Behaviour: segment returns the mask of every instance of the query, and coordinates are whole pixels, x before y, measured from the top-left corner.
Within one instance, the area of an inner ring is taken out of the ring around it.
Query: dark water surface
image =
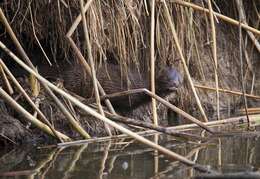
[[[200,174],[200,173],[178,162],[171,160],[167,157],[158,153],[142,144],[130,139],[119,139],[105,142],[92,143],[64,148],[43,149],[29,148],[30,147],[14,149],[10,151],[0,151],[0,172],[1,178],[45,178],[49,179],[68,178],[72,178],[79,179],[83,178],[96,179],[102,178],[107,179],[135,179],[158,178],[189,178]],[[177,142],[170,137],[159,135],[159,143],[164,146],[198,163],[209,167],[213,169],[224,173],[233,172],[258,171],[260,167],[260,132],[250,132],[240,135],[217,138],[205,144],[191,143],[185,143]],[[153,137],[148,138],[153,139]]]

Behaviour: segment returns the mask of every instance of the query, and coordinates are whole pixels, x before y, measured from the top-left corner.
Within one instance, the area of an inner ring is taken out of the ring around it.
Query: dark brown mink
[[[144,74],[140,74],[137,70],[132,70],[128,69],[127,74],[121,70],[119,65],[109,63],[105,65],[107,68],[103,67],[97,71],[97,78],[107,95],[118,92],[122,92],[128,90],[141,88],[145,88],[150,89],[150,84],[148,75]],[[94,93],[92,81],[91,77],[85,73],[84,69],[79,65],[72,66],[72,65],[67,68],[61,73],[61,77],[64,81],[64,86],[66,89],[86,98],[94,97]],[[156,76],[156,93],[160,96],[165,96],[170,93],[174,91],[181,85],[182,81],[182,77],[180,73],[174,68],[170,67],[166,67],[161,70],[157,72],[158,76]],[[146,102],[150,100],[150,97],[141,93],[136,94],[132,94],[128,96],[124,96],[113,98],[110,100],[113,106],[117,109],[124,110],[128,110],[133,109]]]

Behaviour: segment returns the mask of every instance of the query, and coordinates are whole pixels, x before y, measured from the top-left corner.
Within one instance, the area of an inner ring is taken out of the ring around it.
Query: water
[[[40,149],[32,148],[22,148],[14,149],[8,152],[4,151],[0,151],[0,172],[1,178],[46,178],[50,179],[67,178],[72,178],[79,179],[83,178],[96,179],[102,178],[107,179],[121,179],[174,178],[181,179],[199,175],[200,173],[176,161],[172,161],[166,156],[162,155],[142,144],[130,139],[121,139],[104,142],[92,143],[84,145],[73,146],[65,148]],[[210,167],[210,168],[224,173],[233,172],[257,171],[260,167],[260,133],[256,132],[249,132],[241,135],[217,138],[205,144],[177,142],[170,137],[159,135],[159,143],[164,146],[200,164]],[[153,137],[148,138],[153,140]]]

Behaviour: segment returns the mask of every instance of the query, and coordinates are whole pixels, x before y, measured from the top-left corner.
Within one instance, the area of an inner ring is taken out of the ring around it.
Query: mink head
[[[183,81],[182,75],[174,68],[172,67],[166,67],[166,68],[160,71],[156,81],[156,91],[160,94],[167,94],[177,90],[181,85]]]

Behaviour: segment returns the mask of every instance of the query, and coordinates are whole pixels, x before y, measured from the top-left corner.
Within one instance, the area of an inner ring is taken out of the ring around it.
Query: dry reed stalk
[[[247,113],[250,115],[256,114],[260,114],[260,108],[254,107],[256,108],[247,108]],[[242,115],[246,115],[246,109],[245,108],[243,109],[239,109],[237,112]]]
[[[49,127],[45,124],[40,121],[28,112],[13,99],[0,87],[0,96],[11,106],[19,113],[24,116],[27,120],[46,133],[54,137],[56,137],[55,135]],[[69,141],[70,139],[69,137],[57,131],[56,130],[57,135],[65,141]]]
[[[30,16],[31,20],[33,33],[36,41],[37,42],[39,47],[40,47],[40,49],[42,52],[45,58],[51,67],[52,64],[44,50],[36,34],[34,24],[32,12],[31,8],[31,4],[30,3],[29,8]]]
[[[251,179],[256,178],[254,179],[260,178],[260,172],[250,171],[246,172],[234,172],[222,173],[206,174],[200,174],[195,177],[194,178],[194,179],[207,178],[219,178],[219,179],[223,178],[227,179],[228,178],[242,178],[240,179],[246,178]]]
[[[240,21],[239,26],[239,53],[240,65],[241,81],[243,96],[244,103],[245,107],[246,114],[248,122],[248,128],[250,128],[250,124],[249,119],[247,108],[247,100],[245,95],[245,91],[244,76],[243,58],[243,54],[242,39],[243,41],[242,33],[242,29],[241,25],[242,19],[243,18],[242,15],[243,14],[242,10],[243,6],[242,8],[242,3],[238,3],[240,2],[237,0],[236,1],[237,6],[239,13],[239,23]]]
[[[106,113],[107,116],[113,120],[121,123],[133,125],[138,126],[149,129],[155,130],[162,133],[173,136],[179,138],[187,140],[203,140],[203,138],[199,136],[191,134],[183,133],[171,130],[172,131],[168,131],[166,127],[164,127],[146,122],[133,119],[118,115],[114,115],[110,113]]]
[[[150,46],[151,60],[150,58],[151,71],[150,76],[151,74],[151,92],[155,94],[156,94],[155,87],[155,51],[154,46],[155,26],[155,0],[152,0],[151,9],[151,25],[150,42]],[[152,100],[152,105],[153,121],[155,125],[158,125],[158,117],[157,112],[156,101],[153,97]]]
[[[248,121],[246,116],[236,116],[238,117],[234,117],[220,120],[217,121],[213,121],[205,123],[204,124],[209,127],[225,127],[229,124],[232,126],[237,126],[235,125],[242,126],[248,125]],[[169,131],[171,129],[176,130],[180,130],[184,131],[194,129],[198,127],[194,124],[185,124],[187,125],[183,125],[174,127],[169,127]],[[249,122],[251,126],[259,126],[260,124],[260,115],[258,114],[254,115],[249,115]],[[218,134],[216,135],[220,135],[222,134]]]
[[[247,19],[246,17],[244,8],[243,3],[242,1],[238,1],[236,0],[237,7],[241,18],[241,23],[248,25],[246,19]],[[259,53],[260,53],[260,43],[259,43],[257,38],[256,38],[252,32],[248,31],[247,32],[247,33],[251,40],[254,45]]]
[[[19,171],[14,171],[2,172],[0,175],[2,177],[7,177],[11,178],[9,177],[19,178],[19,176],[29,176],[33,174],[34,173],[36,173],[36,171],[32,170],[23,170]]]
[[[218,138],[218,165],[221,166],[222,166],[222,146],[221,148],[222,145],[221,138]]]
[[[60,7],[60,0],[57,0],[58,11],[59,17],[59,21],[62,22],[61,12]]]
[[[252,75],[252,80],[250,90],[250,94],[253,94],[255,83],[255,74],[252,64],[251,59],[249,57],[248,52],[246,48],[243,48],[243,50],[245,58],[247,64],[247,68],[248,68]],[[246,47],[246,44],[245,45]]]
[[[206,80],[204,72],[203,67],[201,60],[200,53],[198,47],[196,38],[194,30],[193,29],[193,33],[192,33],[194,41],[195,49],[196,53],[195,51],[196,54],[199,66],[199,71],[201,75],[202,81],[205,81]]]
[[[39,108],[41,99],[37,98],[35,100],[35,105],[38,109]],[[38,111],[34,111],[34,112],[33,116],[37,118],[38,113],[36,112]],[[47,123],[47,125],[48,125],[48,124]]]
[[[57,105],[61,111],[66,117],[75,129],[85,138],[90,138],[89,134],[79,125],[71,114],[70,114],[66,108],[55,95],[50,89],[48,86],[42,83],[42,85],[46,91],[54,101]],[[18,51],[22,57],[31,68],[35,71],[36,69],[25,52],[15,35],[4,14],[3,13],[2,9],[0,7],[0,19],[5,27],[7,31],[14,43]],[[12,54],[10,50],[6,48],[4,44],[0,41],[1,42],[3,50],[9,55],[14,56],[16,55]]]
[[[92,76],[91,72],[91,68],[90,67],[81,53],[77,47],[75,43],[71,38],[72,37],[67,37],[68,40],[72,48],[76,54],[77,57],[79,61],[84,67],[86,71],[88,74],[88,75]],[[116,113],[110,101],[108,100],[109,99],[105,100],[105,103],[109,110],[112,114],[116,114]],[[99,91],[101,94],[102,95],[106,95],[105,91],[104,90],[100,84],[98,80],[97,79],[97,83],[99,90]]]
[[[225,89],[223,89],[219,88],[219,92],[231,94],[236,95],[242,96],[243,94],[242,92],[229,90]],[[193,85],[197,88],[213,91],[216,91],[216,89],[212,87],[205,86],[199,85]],[[260,99],[260,96],[253,95],[249,94],[245,94],[246,97],[256,99]]]
[[[1,133],[0,136],[1,137],[7,141],[8,141],[14,145],[18,146],[16,145],[19,145],[14,141],[8,137]]]
[[[94,61],[93,59],[91,46],[90,42],[89,35],[87,27],[86,19],[83,4],[83,0],[80,0],[80,4],[81,14],[83,26],[84,33],[85,39],[87,46],[87,50],[88,58],[90,65],[91,69],[92,79],[94,90],[96,101],[96,105],[97,103],[99,113],[103,116],[105,116],[100,100],[99,92],[97,84],[96,73],[94,65]],[[104,127],[105,125],[105,129],[109,136],[113,135],[112,134],[108,125],[105,122]]]
[[[167,155],[173,159],[177,160],[188,166],[190,166],[200,171],[205,172],[209,172],[210,170],[209,169],[194,162],[185,158],[182,156],[163,147],[159,145],[157,145],[149,140],[123,127],[98,113],[94,110],[87,106],[82,103],[74,97],[60,89],[38,74],[32,69],[17,57],[14,55],[12,55],[14,60],[28,72],[31,73],[36,76],[38,80],[47,85],[53,90],[66,98],[72,102],[72,103],[80,108],[87,113],[88,113],[93,116],[102,121],[107,123],[111,126],[126,134],[143,143],[151,147],[152,148],[156,149],[160,152],[166,155]],[[0,41],[0,47],[3,45]],[[2,91],[4,90],[0,90],[0,92]]]
[[[133,94],[138,93],[145,93],[145,94],[154,98],[172,110],[185,118],[193,123],[197,124],[197,125],[211,133],[215,133],[213,131],[206,126],[202,122],[185,112],[167,101],[155,94],[154,94],[148,90],[144,88],[139,89],[129,90],[127,91],[110,94],[105,96],[101,96],[101,100],[108,98],[115,98],[121,96]],[[93,101],[91,98],[90,100],[86,100],[87,103],[93,103]]]
[[[73,24],[69,30],[66,35],[67,37],[71,37],[71,36],[74,32],[81,21],[82,19],[81,12],[77,17]],[[85,14],[88,9],[93,1],[94,0],[89,0],[85,5],[83,10],[84,14]]]
[[[45,124],[48,125],[48,126],[59,140],[62,142],[63,142],[62,137],[61,139],[59,135],[58,135],[56,131],[52,125],[49,121],[36,105],[34,103],[26,92],[16,79],[5,64],[4,63],[0,57],[0,64],[1,66],[5,71],[11,79],[12,80],[14,84],[17,88],[22,94],[28,102],[32,107],[38,114]]]
[[[255,76],[256,76],[254,72],[253,74],[252,77],[253,75],[252,80],[251,87],[250,94],[253,94],[255,83]]]
[[[254,71],[253,66],[251,60],[249,56],[246,48],[243,49],[244,53],[246,62],[250,72],[253,74],[251,75],[254,75]]]
[[[207,13],[209,13],[209,10],[203,7],[201,7],[192,3],[187,2],[178,0],[169,0],[170,2],[178,4],[184,6],[192,8],[195,10],[201,11]],[[233,25],[239,26],[239,21],[233,19],[229,17],[223,15],[219,13],[213,12],[214,16],[215,16]],[[245,24],[241,23],[241,27],[259,36],[260,36],[260,30],[257,29],[249,26]]]
[[[260,111],[260,108],[259,107],[256,107],[252,108],[248,108],[248,110],[249,112],[254,111]],[[245,109],[241,109],[238,111],[245,111]]]
[[[231,126],[240,125],[244,126],[243,125],[247,124],[247,120],[245,116],[240,116],[236,117],[230,118],[214,121],[212,121],[204,123],[207,127],[225,127],[230,124]],[[110,137],[102,137],[95,139],[91,139],[74,141],[70,142],[62,143],[58,144],[59,147],[65,147],[69,146],[76,145],[93,142],[99,142],[114,139],[121,139],[129,137],[127,136],[129,135],[121,134],[119,135],[118,135]],[[170,127],[165,128],[168,130],[181,131],[187,131],[199,129],[197,124],[184,124],[186,125],[182,125]],[[259,126],[260,124],[260,115],[250,115],[250,123],[255,126]],[[152,135],[158,133],[157,131],[151,130],[147,130],[145,131],[137,132],[138,135],[144,135],[144,136],[148,135]]]
[[[213,11],[211,3],[211,0],[208,0],[208,2],[209,14],[211,23],[212,37],[213,44],[212,45],[213,59],[215,64],[213,65],[214,69],[215,79],[216,91],[216,95],[217,111],[217,118],[219,121],[220,117],[220,112],[219,95],[219,91],[218,68],[217,50],[216,37],[215,20],[214,21]]]
[[[0,69],[4,82],[6,85],[7,89],[10,95],[11,93],[11,96],[14,92],[12,87],[3,69],[2,65],[0,65]],[[1,61],[1,57],[0,59]]]
[[[202,106],[199,98],[195,88],[192,80],[187,66],[186,63],[185,59],[182,52],[176,32],[175,28],[171,19],[171,17],[166,3],[165,0],[163,0],[164,12],[166,18],[172,34],[173,36],[174,41],[177,48],[177,50],[180,56],[184,69],[185,72],[187,76],[188,80],[189,83],[197,104],[199,108],[201,114],[203,118],[204,122],[207,122],[208,120],[205,112]]]
[[[51,97],[55,102],[60,109],[61,111],[67,118],[71,124],[79,134],[80,134],[85,138],[90,138],[89,134],[82,128],[74,118],[68,111],[66,108],[54,94],[46,84],[40,81],[42,85],[46,90]],[[18,58],[15,54],[13,54],[0,40],[0,48],[2,48],[10,57],[14,59],[14,60]],[[36,70],[22,48],[20,45],[21,44],[17,41],[16,40],[17,45],[21,48],[19,48],[23,53],[22,52],[23,57],[29,61],[29,65],[34,71],[36,74],[35,70]],[[15,38],[17,40],[15,36],[12,38]]]

